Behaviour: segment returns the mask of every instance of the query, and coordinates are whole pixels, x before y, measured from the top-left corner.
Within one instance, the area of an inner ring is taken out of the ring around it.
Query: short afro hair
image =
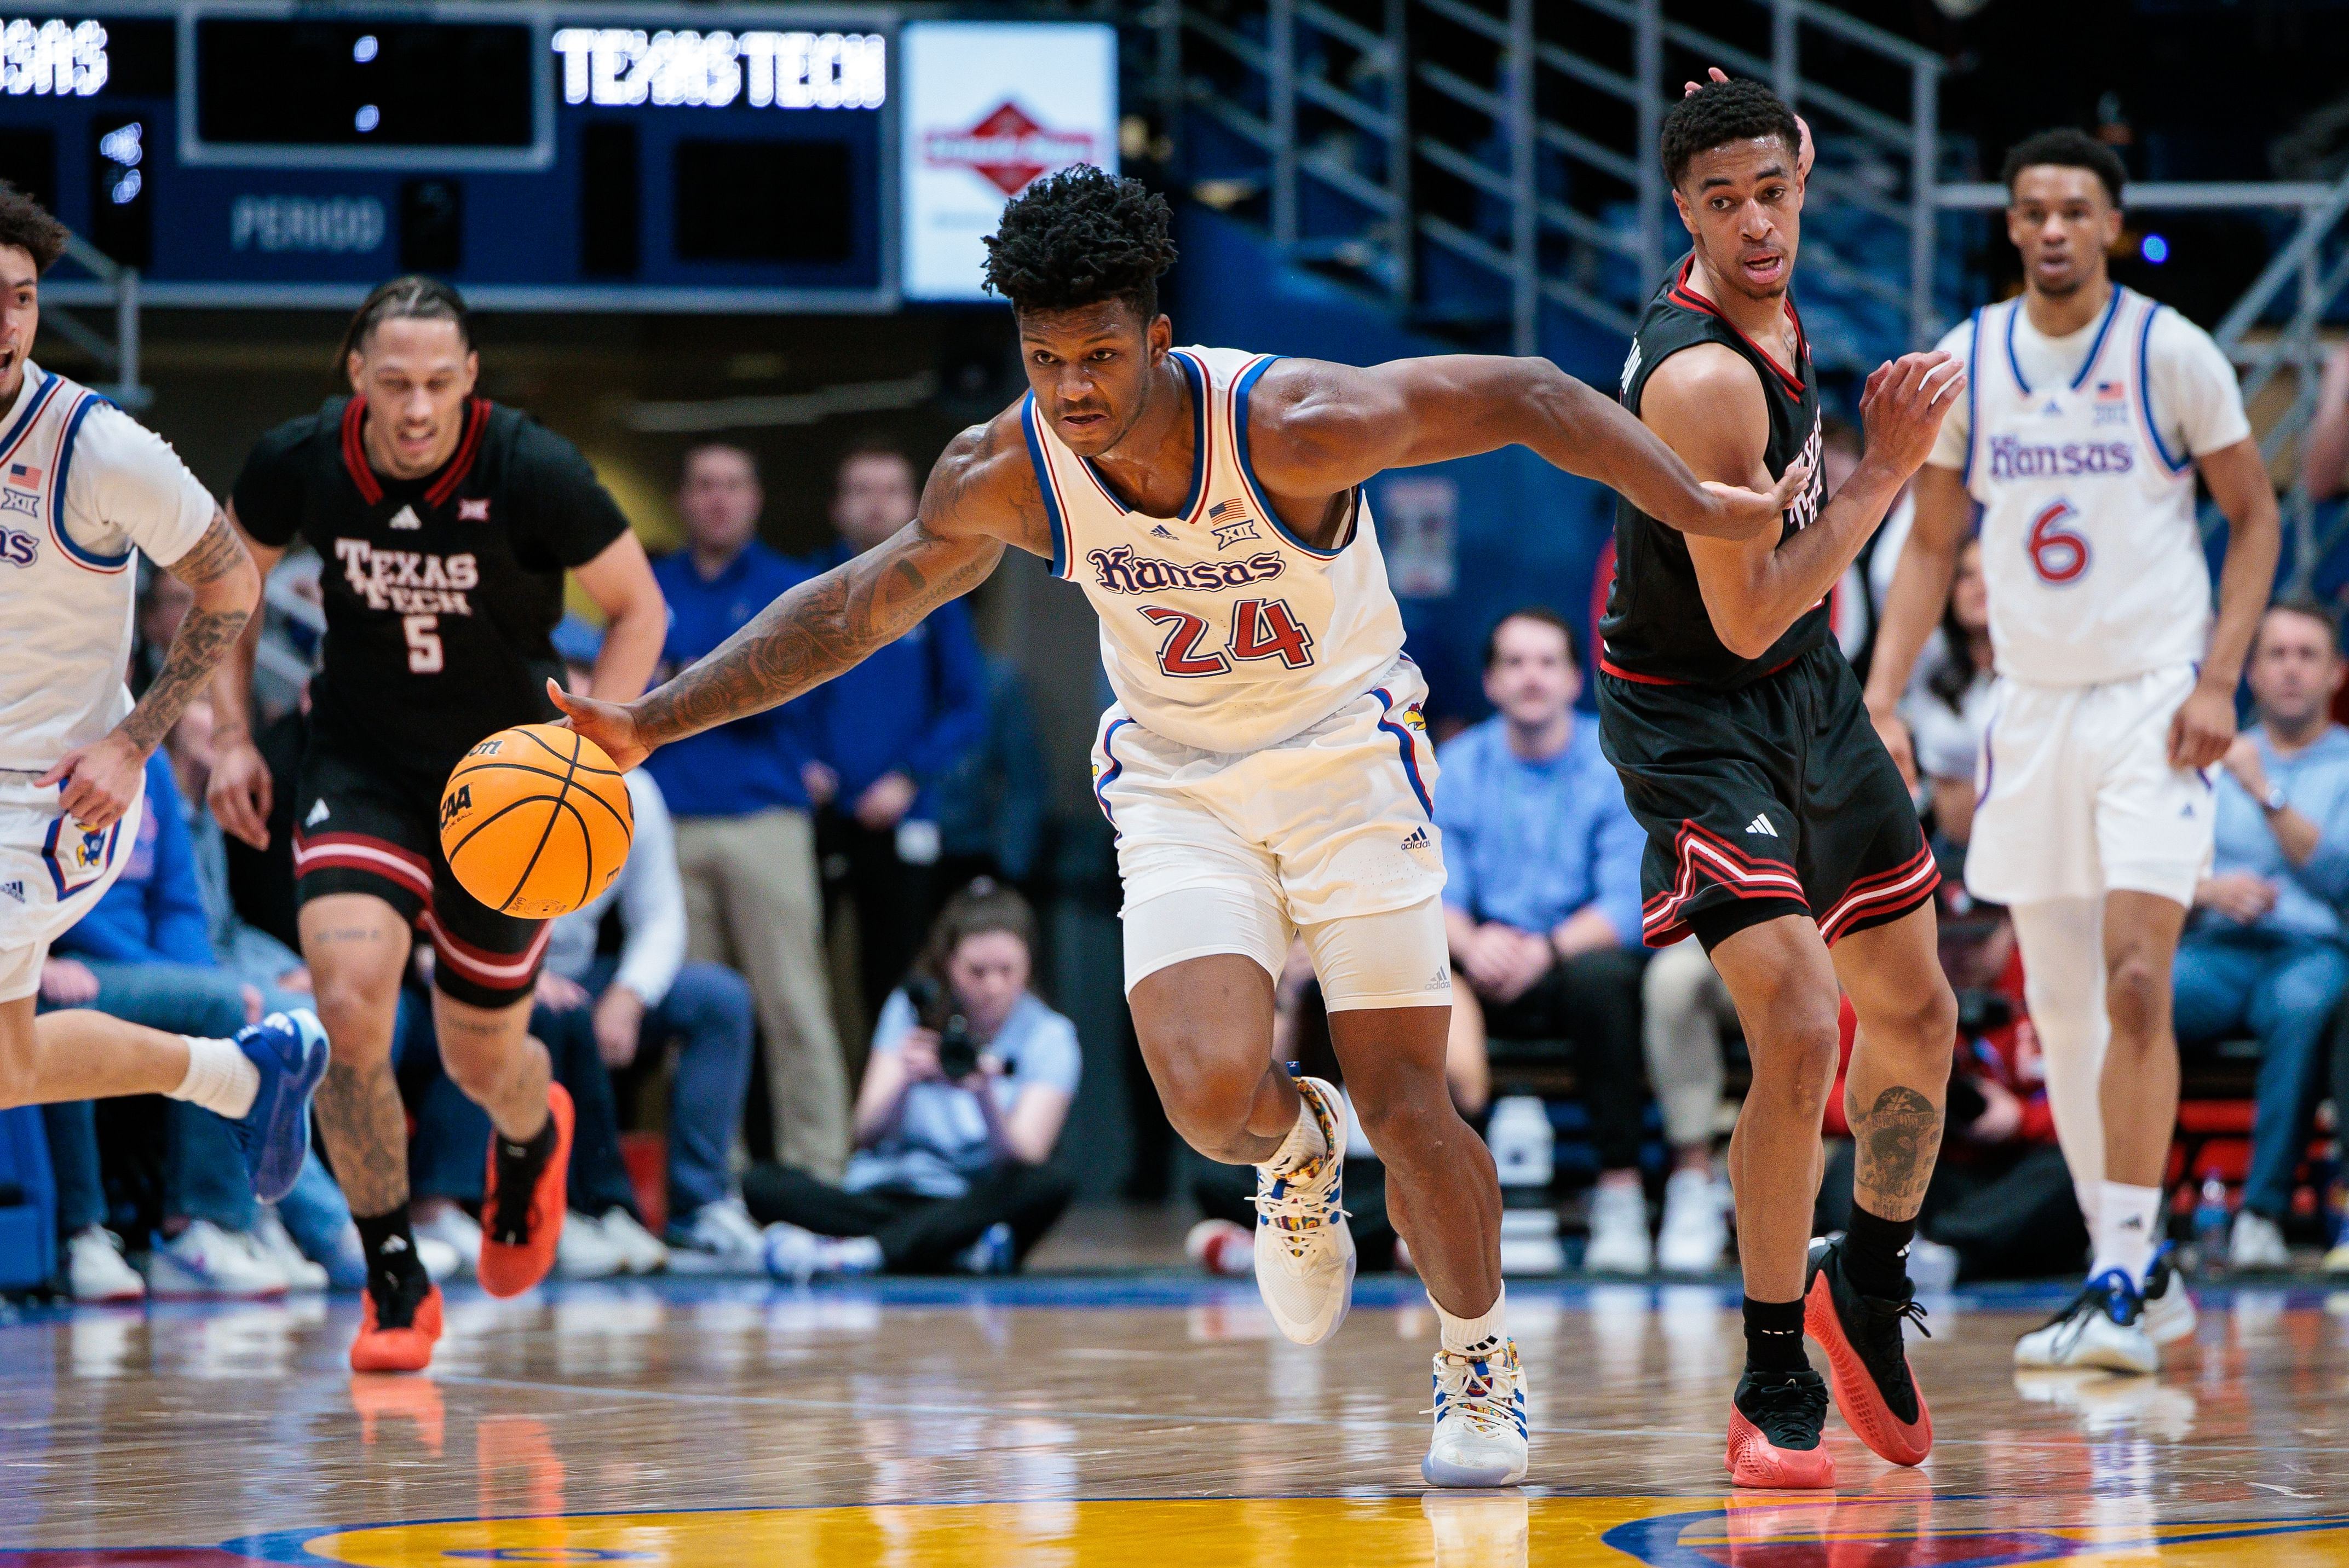
[[[1670,107],[1662,120],[1660,150],[1669,183],[1677,188],[1696,156],[1731,142],[1772,137],[1784,140],[1791,159],[1799,156],[1802,131],[1794,111],[1767,86],[1746,77],[1708,83]]]
[[[45,273],[64,252],[68,237],[68,231],[31,196],[15,185],[0,180],[0,246],[15,246],[27,251],[38,273]]]
[[[2010,149],[2001,169],[2000,182],[2013,197],[2015,180],[2025,168],[2039,166],[2074,167],[2086,170],[2097,175],[2115,208],[2121,207],[2126,181],[2126,168],[2113,149],[2079,129],[2066,127],[2038,131]]]
[[[997,233],[987,239],[986,285],[1019,313],[1080,308],[1112,299],[1124,300],[1146,324],[1158,315],[1157,280],[1174,262],[1177,253],[1169,236],[1172,211],[1164,199],[1132,178],[1113,176],[1092,165],[1078,164],[1037,181],[1005,208]]]

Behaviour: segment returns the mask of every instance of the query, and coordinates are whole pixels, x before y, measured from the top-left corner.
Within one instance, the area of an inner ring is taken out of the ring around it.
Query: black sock
[[[1782,1303],[1760,1302],[1747,1295],[1744,1300],[1744,1324],[1747,1345],[1747,1368],[1761,1372],[1786,1372],[1810,1369],[1804,1344],[1805,1302],[1801,1299]]]
[[[483,1224],[492,1233],[492,1239],[502,1244],[521,1244],[528,1239],[524,1233],[530,1204],[538,1181],[556,1147],[558,1130],[551,1113],[540,1133],[526,1142],[516,1142],[492,1129],[492,1144],[497,1166],[498,1201],[482,1213]]]
[[[370,1217],[354,1215],[367,1268],[368,1288],[377,1297],[379,1319],[385,1309],[401,1296],[420,1297],[430,1283],[418,1256],[408,1206],[403,1203],[384,1215]]]
[[[1862,1295],[1898,1301],[1909,1295],[1906,1253],[1916,1230],[1916,1220],[1892,1221],[1878,1217],[1855,1202],[1841,1250],[1845,1276]]]

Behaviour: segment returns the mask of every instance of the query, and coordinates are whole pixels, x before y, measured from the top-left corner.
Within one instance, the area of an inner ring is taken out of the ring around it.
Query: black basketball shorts
[[[1603,671],[1598,678],[1602,748],[1622,779],[1628,805],[1649,836],[1642,864],[1643,935],[1649,946],[1664,946],[1693,933],[1709,951],[1736,932],[1785,914],[1808,915],[1830,945],[1850,933],[1890,923],[1931,899],[1940,879],[1908,790],[1868,717],[1857,681],[1840,652],[1830,645],[1815,649],[1743,687],[1729,690],[1635,679]]]
[[[434,986],[458,1002],[484,1008],[502,1008],[532,995],[551,927],[549,923],[508,915],[481,903],[456,881],[442,854],[438,828],[440,780],[429,773],[411,778],[314,731],[298,773],[294,849],[297,903],[336,893],[367,893],[388,903],[435,946]]]

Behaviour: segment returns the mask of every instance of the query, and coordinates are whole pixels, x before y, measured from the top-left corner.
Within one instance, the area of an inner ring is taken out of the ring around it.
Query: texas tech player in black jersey
[[[1902,1318],[1915,1315],[1904,1259],[1940,1140],[1956,1010],[1935,954],[1934,868],[1904,785],[1870,724],[1854,676],[1829,634],[1826,596],[1925,455],[1961,378],[1943,356],[1910,356],[1870,376],[1860,404],[1868,450],[1835,498],[1821,497],[1817,394],[1806,344],[1787,294],[1802,207],[1798,122],[1758,83],[1723,80],[1692,92],[1666,116],[1661,155],[1694,250],[1650,303],[1623,375],[1624,402],[1704,480],[1757,485],[1805,463],[1811,473],[1774,538],[1720,542],[1673,534],[1625,502],[1618,513],[1618,573],[1604,618],[1599,695],[1603,745],[1650,839],[1643,865],[1646,938],[1660,946],[1693,933],[1704,944],[1745,1022],[1755,1081],[1731,1146],[1749,1353],[1731,1416],[1726,1463],[1738,1485],[1831,1486],[1834,1466],[1819,1438],[1828,1394],[1802,1349],[1806,1329],[1827,1349],[1835,1398],[1857,1434],[1884,1459],[1914,1465],[1930,1449],[1931,1420],[1904,1359]],[[1823,1100],[1837,1068],[1838,983],[1859,1016],[1845,1102],[1857,1150],[1853,1223],[1847,1237],[1806,1250],[1817,1178]]]
[[[478,369],[460,300],[430,280],[407,277],[378,289],[353,321],[343,352],[354,392],[264,437],[235,483],[230,512],[264,573],[298,542],[319,553],[327,631],[293,815],[300,934],[335,1059],[316,1104],[329,1154],[352,1204],[370,1263],[366,1316],[351,1358],[357,1370],[417,1370],[428,1363],[441,1315],[408,1227],[404,1111],[388,1065],[399,987],[414,927],[434,944],[434,1015],[445,1068],[495,1123],[478,1274],[493,1295],[526,1290],[551,1266],[563,1216],[572,1108],[526,1026],[546,926],[487,909],[456,883],[440,851],[436,810],[449,769],[481,737],[505,726],[556,717],[544,686],[559,667],[549,643],[568,569],[611,618],[593,689],[620,700],[640,693],[665,635],[665,609],[640,545],[575,449],[521,414],[471,395]],[[265,848],[270,778],[249,738],[250,642],[216,692],[221,753],[209,799],[224,830]]]

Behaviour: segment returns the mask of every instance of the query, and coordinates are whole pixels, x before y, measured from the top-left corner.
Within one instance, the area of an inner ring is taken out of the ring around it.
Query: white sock
[[[1446,1354],[1467,1357],[1487,1354],[1506,1341],[1506,1287],[1505,1284],[1489,1307],[1480,1315],[1463,1318],[1449,1313],[1430,1296],[1440,1321],[1442,1347]]]
[[[2158,1244],[2158,1228],[2161,1192],[2160,1188],[2135,1186],[2107,1180],[2101,1183],[2091,1277],[2116,1267],[2141,1288]]]
[[[2075,1183],[2075,1199],[2091,1236],[2095,1236],[2099,1209],[2101,1180],[2092,1181],[2076,1178]]]
[[[1279,1149],[1265,1164],[1265,1169],[1276,1175],[1285,1174],[1302,1168],[1327,1154],[1329,1146],[1308,1096],[1301,1089],[1299,1118]]]
[[[260,1087],[259,1070],[233,1039],[184,1037],[191,1055],[186,1075],[177,1088],[168,1092],[170,1098],[194,1103],[233,1120],[249,1113]]]

